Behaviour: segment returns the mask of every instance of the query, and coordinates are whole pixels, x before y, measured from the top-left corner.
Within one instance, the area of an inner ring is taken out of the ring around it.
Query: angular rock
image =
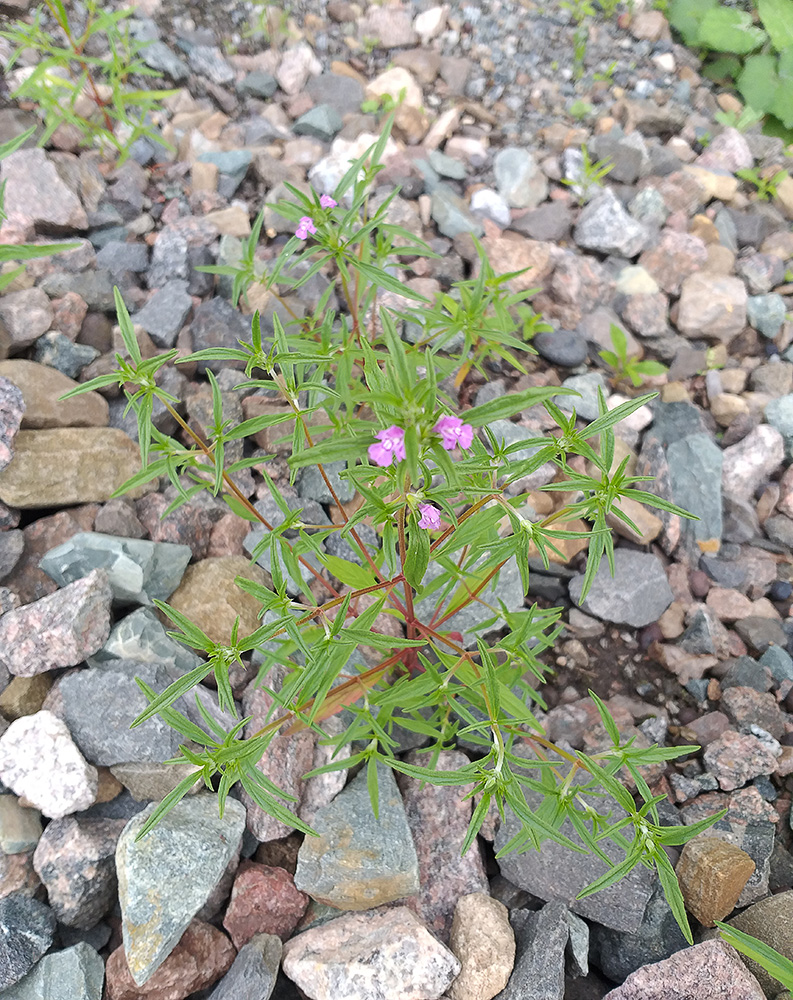
[[[441,997],[460,971],[460,963],[451,952],[436,940],[405,906],[342,916],[294,937],[284,947],[283,969],[286,975],[315,1000],[360,1000],[421,998],[435,1000]]]
[[[56,921],[53,912],[41,902],[17,893],[0,899],[0,989],[5,990],[22,979],[49,948],[54,936]]]
[[[92,428],[63,428],[33,431],[21,431],[16,435],[14,460],[0,473],[0,500],[9,506],[22,509],[66,506],[93,502],[105,502],[129,478],[140,470],[139,449],[123,431],[113,428]],[[129,497],[141,496],[151,487],[142,486],[128,492]]]
[[[442,940],[447,940],[455,910],[461,897],[488,892],[488,884],[479,847],[475,843],[464,855],[462,850],[473,807],[472,800],[466,797],[473,786],[436,786],[399,773],[397,780],[416,849],[419,867],[419,894],[420,914],[429,929]],[[457,771],[469,761],[461,751],[441,751],[435,766],[440,771]],[[411,750],[405,758],[408,763],[421,766],[426,756]]]
[[[120,763],[110,767],[110,772],[129,792],[134,800],[148,802],[161,800],[175,788],[179,783],[196,770],[193,764],[168,764],[155,762]],[[189,794],[197,794],[200,790],[200,783],[196,783]]]
[[[7,855],[22,853],[33,850],[38,842],[42,833],[41,818],[37,810],[22,806],[14,795],[3,794],[0,798],[0,851]]]
[[[530,152],[525,149],[514,147],[505,147],[496,153],[493,164],[497,189],[510,207],[535,209],[547,198],[549,188],[547,178]]]
[[[109,956],[106,967],[106,1000],[180,1000],[215,983],[231,966],[235,957],[233,946],[223,933],[204,921],[194,919],[163,962],[147,980],[143,988],[133,977],[126,960],[124,947],[120,946]]]
[[[743,850],[717,838],[701,835],[685,844],[676,868],[676,872],[687,910],[705,927],[714,927],[717,920],[722,920],[732,912],[748,880],[755,870],[755,863]]]
[[[771,476],[782,463],[784,459],[783,437],[778,430],[766,424],[762,424],[752,430],[739,442],[724,449],[722,487],[726,497],[736,499],[748,499],[752,497],[757,487]]]
[[[141,607],[116,623],[101,650],[89,660],[89,665],[99,665],[106,662],[112,669],[112,660],[127,660],[165,667],[169,672],[183,675],[199,665],[200,657],[192,650],[168,636],[166,629],[152,610]]]
[[[628,214],[611,189],[606,189],[583,208],[573,231],[573,239],[582,248],[608,254],[613,253],[629,259],[637,256],[647,247],[651,237],[650,231],[641,223]]]
[[[577,853],[556,842],[545,841],[541,852],[511,853],[499,859],[501,872],[511,883],[545,900],[560,900],[580,916],[616,930],[634,932],[639,929],[647,902],[654,888],[654,876],[642,866],[638,866],[616,884],[583,899],[576,899],[579,892],[602,875],[608,868],[596,855]],[[522,829],[522,824],[511,810],[507,808],[504,821],[495,835],[494,847],[497,853]],[[612,822],[622,815],[621,807],[607,799],[597,799],[592,805],[600,812],[612,810]],[[624,852],[610,841],[600,840],[600,847],[616,864],[624,858]],[[529,808],[536,809],[542,801],[542,795],[526,787],[525,794]],[[578,838],[568,820],[564,822],[560,832],[574,841]],[[531,752],[528,747],[517,744],[513,751],[531,760]]]
[[[753,736],[736,733],[734,730],[728,730],[709,744],[704,751],[703,760],[708,771],[716,777],[722,790],[730,791],[740,787],[759,775],[770,775],[776,768],[776,756],[759,740]]]
[[[723,529],[721,492],[723,452],[707,433],[689,435],[670,444],[667,450],[667,459],[674,503],[695,515],[698,520],[682,520],[681,533],[691,558],[696,559],[703,552],[714,552],[720,547]]]
[[[269,1000],[275,988],[282,952],[282,944],[277,936],[266,934],[258,934],[240,949],[230,969],[209,996],[208,1000],[254,1000]]]
[[[451,930],[450,947],[461,963],[461,972],[447,991],[451,1000],[489,1000],[506,987],[514,966],[515,956],[515,936],[509,921],[507,906],[484,893],[474,893],[461,896],[456,906]]]
[[[158,290],[134,316],[134,322],[142,326],[157,346],[166,349],[173,347],[180,331],[192,307],[192,300],[187,291],[187,281],[171,280]]]
[[[88,221],[84,210],[77,196],[62,180],[52,162],[48,160],[43,149],[19,149],[3,160],[0,172],[6,187],[4,208],[10,222],[18,222],[24,225],[41,225],[49,231],[67,232],[88,227]]]
[[[250,325],[237,309],[233,308],[229,302],[222,298],[216,297],[198,306],[195,311],[190,326],[194,350],[198,351],[221,347],[237,349],[239,340],[250,339]],[[197,371],[201,374],[205,374],[208,368],[217,373],[221,368],[245,369],[245,362],[235,360],[197,362]]]
[[[41,288],[33,287],[6,294],[0,298],[0,321],[9,339],[9,343],[6,353],[18,353],[31,345],[44,333],[49,329],[53,318],[53,313],[49,298]]]
[[[188,567],[177,590],[170,597],[170,605],[200,626],[213,641],[228,644],[235,621],[239,615],[239,637],[248,635],[259,627],[260,601],[238,588],[234,581],[238,576],[266,586],[266,577],[258,567],[251,565],[245,557],[227,556],[202,560]]]
[[[235,878],[230,900],[223,921],[223,925],[238,950],[259,934],[275,935],[284,940],[289,937],[301,918],[309,902],[308,896],[296,889],[293,876],[283,868],[273,867],[248,861],[243,863]]]
[[[662,566],[654,555],[619,548],[614,551],[615,577],[611,577],[606,556],[602,559],[591,588],[582,606],[585,612],[614,623],[642,627],[656,621],[672,602],[673,595]],[[571,599],[577,604],[583,589],[583,574],[572,578],[569,586]]]
[[[463,233],[471,233],[480,238],[485,233],[481,221],[470,212],[466,202],[461,198],[446,184],[439,183],[432,193],[431,208],[431,216],[438,227],[439,232],[450,239]]]
[[[713,339],[725,344],[742,331],[746,323],[747,296],[745,284],[736,277],[699,273],[695,273],[686,278],[682,283],[677,325],[682,334],[690,338],[702,337]]]
[[[564,955],[569,936],[568,910],[564,904],[558,901],[548,902],[539,912],[516,910],[512,918],[516,928],[516,963],[507,987],[500,996],[504,1000],[560,1000],[564,997],[565,975]]]
[[[61,396],[77,387],[78,383],[50,367],[21,359],[14,359],[0,362],[0,377],[6,377],[18,386],[22,393],[26,410],[21,424],[24,429],[39,429],[63,427],[106,427],[109,419],[108,402],[96,392],[86,393],[68,400],[60,400]]]
[[[120,538],[95,532],[77,534],[63,544],[47,552],[39,566],[62,587],[86,576],[94,570],[101,568],[106,572],[116,602],[149,605],[156,599],[166,601],[179,585],[192,553],[188,546],[138,539]]]
[[[71,947],[45,955],[27,976],[3,993],[4,1000],[101,1000],[104,981],[104,961],[90,944],[82,941]]]
[[[115,851],[118,838],[125,824],[123,820],[114,820],[68,817],[50,822],[34,852],[33,865],[47,891],[49,903],[59,921],[67,926],[88,930],[104,917],[114,904],[117,886],[115,863]]]
[[[124,955],[130,976],[138,986],[146,983],[167,959],[221,878],[241,839],[245,822],[244,809],[236,799],[227,798],[224,819],[219,819],[216,797],[209,793],[183,799],[144,837],[136,842],[135,838],[155,807],[154,803],[131,819],[122,833],[115,851],[123,922]],[[112,994],[119,999],[128,994]],[[230,943],[227,950],[234,956]],[[232,963],[229,956],[226,968]]]
[[[368,790],[366,769],[360,772],[330,804],[316,813],[313,826],[320,837],[307,837],[299,851],[295,886],[317,900],[340,909],[363,910],[413,895],[419,888],[418,859],[400,794],[390,768],[378,763],[379,816],[375,819]]]
[[[77,665],[101,648],[110,633],[110,615],[111,593],[107,576],[104,570],[96,569],[83,578],[40,600],[7,613],[0,618],[0,647],[3,663],[11,673],[26,677],[62,667]]]
[[[684,997],[695,997],[699,1000],[761,1000],[764,995],[757,980],[745,969],[737,952],[719,938],[684,949],[664,961],[642,968],[631,974],[623,985],[605,995],[604,1000],[680,1000]]]
[[[14,382],[6,377],[0,377],[0,472],[8,465],[14,454],[12,445],[24,417],[25,406],[23,394]]]
[[[43,710],[13,721],[0,739],[0,780],[18,795],[24,798],[48,817],[57,819],[88,808],[96,799],[98,784],[97,770],[87,763],[72,740],[64,723],[49,711]]]

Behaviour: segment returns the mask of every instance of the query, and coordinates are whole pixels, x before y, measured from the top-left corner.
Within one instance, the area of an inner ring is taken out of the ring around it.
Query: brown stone
[[[80,385],[56,369],[49,366],[22,359],[13,359],[0,362],[0,377],[6,377],[19,387],[23,395],[25,410],[21,425],[23,429],[37,429],[71,427],[107,427],[109,420],[109,409],[107,400],[98,393],[91,391],[68,400],[61,400],[61,396]]]
[[[212,985],[230,968],[235,956],[235,948],[224,934],[209,924],[194,919],[169,956],[143,985],[139,986],[133,980],[126,961],[123,946],[119,946],[108,958],[106,968],[106,1000],[183,1000],[191,994]]]
[[[235,878],[230,901],[223,920],[223,925],[238,950],[258,933],[274,934],[284,940],[288,939],[302,916],[309,902],[309,897],[295,887],[293,875],[281,868],[271,867],[253,862],[243,862]]]
[[[753,612],[753,605],[747,596],[736,590],[716,587],[711,587],[706,598],[706,604],[720,620],[732,622],[751,616]]]
[[[450,947],[462,964],[461,972],[447,992],[451,1000],[482,1000],[493,997],[505,988],[514,967],[516,949],[514,933],[510,924],[506,906],[486,893],[473,893],[461,897],[455,909],[451,932]]]
[[[240,589],[235,582],[235,578],[242,577],[266,587],[267,579],[263,571],[241,555],[204,559],[188,567],[180,585],[170,598],[169,603],[197,624],[215,642],[228,644],[236,618],[240,618],[239,633],[241,637],[249,634],[260,626],[259,613],[261,605],[258,600]]]
[[[497,274],[530,269],[509,282],[507,287],[513,292],[523,291],[534,288],[544,289],[551,274],[560,252],[553,243],[530,240],[514,232],[506,232],[499,235],[488,235],[481,241],[489,262]],[[478,261],[474,267],[474,274],[478,273]]]
[[[0,713],[7,719],[12,721],[27,715],[32,715],[40,710],[52,686],[52,676],[45,673],[30,677],[13,677],[8,685],[0,695]]]
[[[105,502],[128,479],[140,470],[140,457],[138,447],[122,430],[115,428],[80,427],[18,432],[15,441],[15,456],[0,475],[0,500],[9,506],[22,509],[33,508],[59,507],[90,502]],[[150,485],[143,485],[129,492],[129,496],[141,496],[150,489]]]

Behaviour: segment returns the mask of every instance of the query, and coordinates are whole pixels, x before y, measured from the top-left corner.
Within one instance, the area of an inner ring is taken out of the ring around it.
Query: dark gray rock
[[[63,717],[76,744],[89,762],[106,766],[128,762],[163,761],[177,755],[181,736],[157,715],[133,730],[130,724],[149,704],[134,678],[138,677],[159,693],[172,681],[164,667],[115,660],[111,668],[89,668],[64,676],[57,685],[62,701]]]
[[[240,950],[230,969],[208,996],[207,1000],[266,1000],[272,995],[276,984],[282,949],[281,939],[272,934],[257,934],[246,944]]]
[[[672,602],[673,595],[661,562],[652,554],[619,548],[614,551],[615,575],[611,576],[607,559],[604,555],[591,588],[582,606],[584,611],[604,620],[639,628],[656,621]],[[583,574],[572,579],[569,589],[571,599],[577,604],[583,591]]]
[[[166,600],[178,587],[192,554],[189,546],[141,539],[120,538],[95,532],[82,532],[44,554],[39,567],[61,587],[85,576],[94,569],[104,568],[107,572],[114,599],[121,604],[133,603],[149,605],[155,600]]]
[[[302,498],[316,501],[321,504],[331,504],[336,502],[320,472],[316,466],[307,466],[300,471],[297,483],[298,494]],[[325,463],[323,467],[337,498],[343,503],[349,502],[355,494],[355,488],[351,480],[340,476],[340,472],[347,469],[347,461],[343,461]]]
[[[17,892],[0,899],[0,989],[4,990],[21,980],[49,948],[54,936],[56,921],[53,911],[42,903]]]
[[[524,234],[532,239],[542,241],[561,241],[569,239],[573,223],[573,217],[570,207],[562,202],[552,201],[539,205],[536,209],[527,212],[512,221],[509,228]]]
[[[64,334],[60,332],[48,332],[38,339],[34,346],[34,360],[40,363],[56,369],[71,378],[76,378],[85,367],[98,357],[100,352],[95,348],[86,344],[74,343]]]
[[[775,680],[779,683],[785,680],[793,681],[793,660],[783,647],[775,646],[770,646],[763,653],[759,660],[760,664],[770,669]]]
[[[190,328],[195,352],[213,348],[224,348],[239,349],[239,340],[248,340],[250,336],[250,322],[224,298],[216,297],[202,304],[196,308]],[[245,362],[231,359],[218,361],[199,361],[196,368],[200,374],[205,374],[208,368],[217,373],[222,368],[244,369]]]
[[[155,41],[143,48],[141,56],[148,67],[164,74],[178,84],[186,81],[189,76],[189,69],[186,63],[180,58],[162,41]]]
[[[729,661],[725,661],[728,665],[726,671],[720,681],[722,690],[732,687],[749,687],[760,692],[767,692],[771,686],[771,679],[770,672],[762,664],[745,654]]]
[[[83,940],[70,947],[45,955],[28,975],[3,993],[4,1000],[101,1000],[104,980],[104,962],[93,946]]]
[[[655,888],[648,902],[638,930],[632,932],[618,931],[595,923],[590,926],[592,948],[590,954],[591,960],[611,979],[618,983],[622,982],[633,972],[645,965],[660,961],[688,946],[679,928],[659,883]]]
[[[163,348],[173,347],[178,335],[192,308],[192,301],[187,292],[187,283],[183,280],[173,280],[168,282],[150,298],[141,310],[134,314],[133,321],[143,327],[158,347]]]
[[[189,247],[186,232],[174,225],[166,225],[161,229],[153,246],[151,262],[146,278],[149,289],[162,289],[171,281],[186,281],[189,276]]]
[[[682,539],[691,558],[698,559],[703,549],[711,551],[720,544],[723,530],[722,515],[722,451],[707,433],[697,433],[672,442],[667,449],[667,459],[674,502],[696,516],[698,520],[684,519],[681,524]]]
[[[181,800],[145,837],[135,840],[139,832],[157,805],[153,803],[128,822],[119,840],[116,852],[124,947],[130,974],[139,985],[147,981],[177,945],[183,933],[220,881],[229,863],[238,851],[245,824],[245,810],[237,799],[228,797],[223,819],[219,819],[217,799],[213,793],[200,793]]]
[[[0,532],[0,581],[11,573],[21,557],[24,549],[24,535],[22,531],[17,529]]]
[[[595,420],[599,414],[598,403],[599,391],[603,392],[604,398],[608,398],[610,393],[604,376],[599,372],[589,372],[582,375],[571,376],[563,381],[563,386],[574,390],[579,395],[570,395],[558,396],[553,399],[560,408],[568,412],[574,409],[580,418],[587,421]]]
[[[263,71],[254,71],[247,74],[238,86],[238,91],[241,96],[249,96],[267,100],[274,95],[278,85],[276,79],[268,73]]]
[[[514,968],[506,987],[498,996],[499,1000],[563,1000],[565,989],[565,951],[569,937],[568,909],[561,901],[551,901],[536,913],[526,910],[514,910],[509,917],[515,931],[516,945],[516,958]]]
[[[90,311],[105,312],[115,312],[112,277],[106,269],[95,270],[87,270],[77,274],[64,271],[55,272],[44,277],[39,286],[52,298],[62,297],[69,291],[75,292],[83,298],[88,305]]]
[[[121,275],[128,271],[139,273],[146,271],[149,257],[148,247],[142,243],[117,242],[113,241],[106,244],[97,255],[97,266],[105,268],[114,276]]]
[[[293,132],[297,135],[304,135],[325,142],[330,142],[343,127],[343,121],[338,112],[329,104],[325,103],[315,106],[296,120],[292,128]]]
[[[401,797],[391,768],[378,763],[379,816],[375,819],[369,794],[366,767],[328,804],[317,811],[312,825],[320,837],[306,837],[299,851],[294,885],[315,899],[341,909],[367,909],[410,896],[419,891],[419,874],[418,859]]]
[[[364,90],[358,80],[337,74],[327,72],[310,78],[306,86],[306,90],[315,102],[329,105],[341,116],[350,113],[358,113],[364,98]]]
[[[551,363],[574,369],[586,360],[588,353],[587,343],[584,337],[577,332],[565,330],[556,330],[539,334],[533,339],[532,344],[541,356]]]

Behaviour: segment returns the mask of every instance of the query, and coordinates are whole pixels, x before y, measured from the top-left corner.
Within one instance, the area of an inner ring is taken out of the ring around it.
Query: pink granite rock
[[[262,933],[279,936],[283,940],[289,937],[303,914],[310,898],[295,887],[293,876],[283,868],[273,867],[252,862],[244,862],[237,874],[222,925],[230,935],[235,946],[238,950],[256,935]]]

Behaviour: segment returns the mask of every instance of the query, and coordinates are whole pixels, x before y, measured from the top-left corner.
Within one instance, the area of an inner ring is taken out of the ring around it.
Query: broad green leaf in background
[[[759,48],[767,38],[765,31],[753,25],[751,16],[744,11],[720,7],[708,11],[703,18],[699,30],[698,43],[716,51],[740,54],[747,54]]]
[[[756,4],[760,18],[767,32],[775,49],[780,52],[789,47],[793,46],[793,0],[756,0]]]
[[[793,43],[780,53],[778,64],[778,73],[779,83],[774,100],[770,109],[771,113],[781,120],[789,128],[793,127]],[[791,0],[791,17],[793,17],[793,0]]]
[[[777,60],[773,55],[767,54],[753,56],[747,62],[737,81],[739,89],[747,104],[756,109],[768,112],[773,106],[780,83],[777,71]]]
[[[718,0],[672,0],[668,10],[669,19],[674,28],[679,31],[687,45],[695,48],[699,43],[699,34],[700,26],[706,13],[718,7]]]

